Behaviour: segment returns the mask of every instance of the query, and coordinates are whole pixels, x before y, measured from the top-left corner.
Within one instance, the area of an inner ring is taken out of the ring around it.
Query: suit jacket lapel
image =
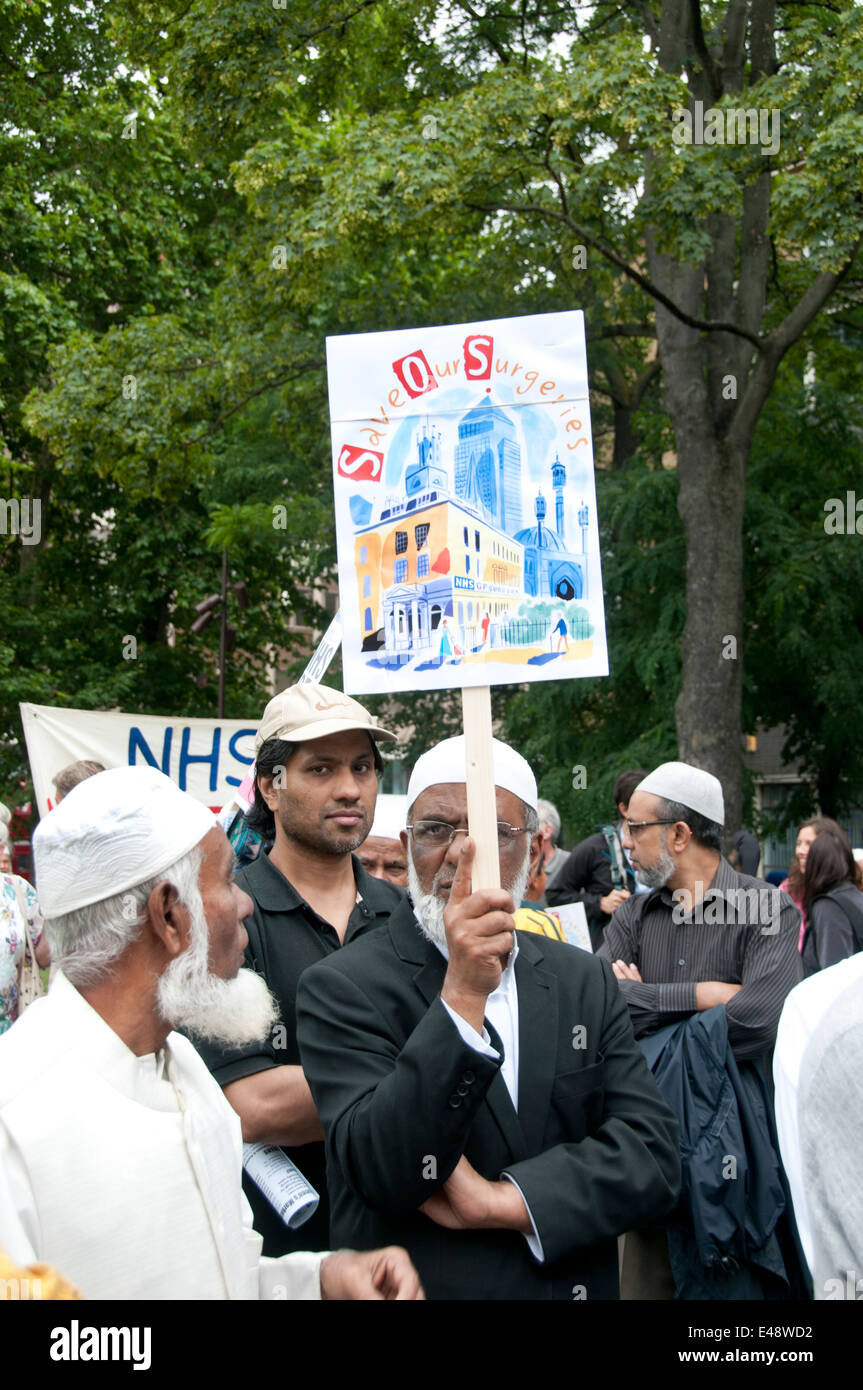
[[[555,988],[553,1017],[549,1017],[549,991],[547,981],[555,978],[534,969],[534,962],[543,959],[530,937],[519,937],[519,955],[516,962],[519,1012],[519,1111],[517,1115],[501,1073],[497,1074],[486,1092],[486,1103],[515,1162],[529,1153],[524,1137],[528,1133],[521,1107],[527,1105],[530,1116],[539,1115],[543,1126],[554,1069],[556,1034],[557,997]],[[409,902],[403,902],[390,919],[389,927],[398,955],[417,967],[413,975],[414,984],[428,1006],[439,996],[446,971],[446,960],[437,948],[423,936]],[[503,1044],[495,1029],[485,1020],[493,1046],[503,1054]]]
[[[542,968],[543,955],[539,937],[519,932],[519,953],[515,965],[518,994],[519,1026],[519,1048],[518,1119],[531,1152],[535,1152],[545,1131],[551,1091],[557,1067],[558,1029],[558,983],[556,975]]]
[[[519,1118],[502,1075],[499,1071],[492,1081],[486,1093],[486,1102],[500,1130],[504,1140],[511,1153],[513,1161],[518,1161],[527,1155],[524,1135]],[[505,1051],[501,1038],[492,1024],[486,1018],[485,1025],[492,1045],[503,1056]]]

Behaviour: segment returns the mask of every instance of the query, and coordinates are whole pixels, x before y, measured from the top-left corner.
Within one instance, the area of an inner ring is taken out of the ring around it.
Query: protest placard
[[[486,322],[332,338],[327,343],[345,688],[352,694],[454,688],[608,673],[582,313],[570,312]]]
[[[570,312],[330,338],[327,347],[345,690],[354,694],[461,688],[468,750],[467,792],[471,833],[478,845],[473,887],[499,883],[491,748],[490,685],[608,673],[583,314]]]

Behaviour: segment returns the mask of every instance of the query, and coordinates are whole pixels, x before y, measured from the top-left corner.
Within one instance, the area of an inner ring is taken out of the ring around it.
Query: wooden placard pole
[[[466,786],[469,832],[477,847],[472,876],[472,890],[500,888],[499,852],[496,827],[497,817],[493,757],[490,686],[476,686],[462,688],[463,720],[466,751]]]

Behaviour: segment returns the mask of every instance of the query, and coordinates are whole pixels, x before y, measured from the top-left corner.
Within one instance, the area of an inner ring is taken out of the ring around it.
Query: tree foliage
[[[8,232],[0,258],[0,434],[7,450],[10,495],[30,490],[45,500],[44,542],[29,549],[6,537],[0,571],[7,625],[0,663],[0,709],[11,740],[18,697],[200,713],[213,698],[192,679],[215,653],[186,635],[195,602],[216,588],[220,548],[254,594],[228,680],[229,706],[240,713],[260,706],[290,611],[322,622],[307,595],[335,572],[323,340],[327,335],[581,307],[586,311],[611,677],[495,692],[495,711],[577,833],[606,817],[617,772],[683,752],[722,757],[739,815],[740,719],[785,724],[826,805],[842,806],[861,792],[859,752],[842,757],[839,707],[858,655],[859,613],[843,596],[840,566],[860,560],[853,537],[829,547],[812,511],[851,474],[858,422],[848,399],[861,318],[854,255],[861,231],[863,15],[859,7],[700,3],[481,5],[410,0],[292,0],[285,8],[249,0],[131,0],[119,7],[11,2],[0,21],[0,49],[10,80],[0,112],[0,205]],[[781,111],[781,145],[676,143],[675,114],[700,98],[724,112],[736,106]],[[413,728],[411,752],[459,724],[458,700],[422,695],[389,712]],[[711,733],[718,698],[724,723],[718,743],[684,747],[677,693],[705,693],[702,737]],[[817,413],[799,403],[805,352],[816,349]],[[699,657],[719,632],[737,635],[740,663]],[[118,637],[142,633],[140,662],[119,664]],[[574,790],[572,768],[584,764],[588,786]],[[812,645],[812,623],[831,640]]]

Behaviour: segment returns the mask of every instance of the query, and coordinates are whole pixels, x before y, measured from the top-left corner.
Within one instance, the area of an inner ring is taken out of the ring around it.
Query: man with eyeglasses
[[[622,840],[640,880],[650,891],[645,897],[628,899],[616,911],[606,930],[600,953],[612,966],[631,1011],[637,1038],[719,1004],[726,1005],[731,1045],[739,1061],[771,1054],[784,998],[803,975],[789,935],[800,917],[791,900],[756,879],[735,872],[720,853],[725,810],[721,785],[713,775],[679,761],[660,766],[641,781],[631,795]]]
[[[678,761],[657,766],[632,792],[623,826],[623,846],[648,894],[624,901],[608,924],[599,954],[611,965],[629,1009],[637,1038],[642,1039],[719,1006],[725,1006],[728,1044],[738,1065],[770,1061],[784,999],[803,975],[796,946],[799,915],[791,899],[757,879],[736,872],[720,852],[725,804],[720,781],[709,773]],[[621,1284],[624,1299],[707,1296],[682,1291],[680,1262],[672,1272],[665,1230],[658,1228],[626,1233]],[[720,1292],[727,1270],[719,1269],[713,1289],[721,1297],[761,1297],[759,1279],[774,1276],[773,1297],[787,1271],[776,1249],[766,1247],[753,1261],[757,1273],[735,1293]],[[693,1077],[702,1110],[709,1116],[714,1084],[722,1069],[705,1065],[706,1073]],[[763,1140],[770,1165],[769,1102],[762,1104],[763,1123],[754,1126],[749,1138]],[[718,1207],[707,1219],[709,1233],[735,1229]],[[714,1117],[716,1133],[729,1108],[726,1092],[721,1093]],[[702,1151],[707,1151],[713,1123],[704,1122]],[[703,1184],[689,1176],[687,1190],[697,1194]],[[682,1058],[685,1043],[676,1040],[668,1046]],[[698,1147],[689,1135],[690,1162],[697,1160]],[[685,1084],[674,1085],[674,1095],[685,1095]],[[727,1182],[717,1184],[717,1192],[732,1192]],[[701,1042],[703,1056],[709,1053],[708,1041]],[[753,1217],[748,1228],[750,1236],[757,1227]],[[736,1164],[743,1156],[732,1152]],[[750,1178],[751,1192],[759,1189]]]
[[[518,753],[493,740],[501,889],[472,891],[473,841],[467,838],[466,757],[464,737],[444,741],[417,761],[408,786],[408,829],[404,832],[410,899],[398,907],[386,926],[305,971],[298,991],[298,1033],[304,1069],[326,1134],[332,1241],[365,1249],[396,1240],[410,1251],[429,1298],[564,1299],[618,1297],[617,1235],[635,1219],[658,1220],[676,1200],[679,1178],[676,1128],[634,1041],[628,1015],[608,965],[566,943],[515,931],[513,915],[541,851],[535,778]]]

